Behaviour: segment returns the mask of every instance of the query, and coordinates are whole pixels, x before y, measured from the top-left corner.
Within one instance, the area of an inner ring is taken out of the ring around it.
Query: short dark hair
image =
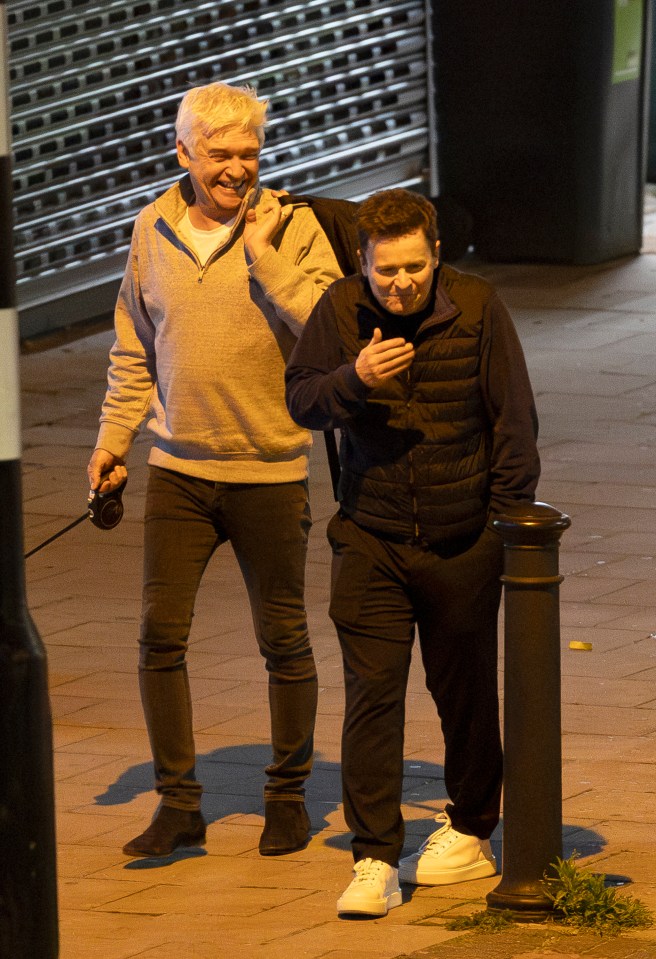
[[[438,241],[437,213],[430,200],[419,194],[402,188],[394,188],[376,192],[359,204],[356,219],[360,248],[363,254],[370,239],[375,238],[389,238],[405,236],[419,229],[423,230],[431,247]]]

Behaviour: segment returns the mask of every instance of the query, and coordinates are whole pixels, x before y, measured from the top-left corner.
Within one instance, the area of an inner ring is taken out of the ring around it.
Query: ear
[[[357,252],[357,256],[359,260],[362,273],[365,274],[366,272],[367,265],[366,261],[366,257],[358,247]]]
[[[180,166],[186,169],[189,167],[189,157],[187,149],[184,144],[181,140],[176,140],[176,147],[178,162]]]
[[[435,245],[434,252],[434,259],[435,261],[434,264],[436,268],[439,262],[440,248],[440,241],[438,240]]]

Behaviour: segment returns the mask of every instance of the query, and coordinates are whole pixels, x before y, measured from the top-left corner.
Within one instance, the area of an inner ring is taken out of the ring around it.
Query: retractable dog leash
[[[124,511],[122,500],[122,494],[128,479],[126,479],[121,486],[105,494],[100,494],[96,491],[91,491],[88,500],[88,507],[84,514],[65,527],[25,554],[25,559],[31,556],[63,535],[87,519],[90,519],[94,526],[103,530],[110,530],[116,527],[122,518]]]

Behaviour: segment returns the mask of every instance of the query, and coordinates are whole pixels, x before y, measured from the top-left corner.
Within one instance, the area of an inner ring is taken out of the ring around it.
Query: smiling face
[[[202,220],[221,223],[231,219],[237,212],[245,195],[258,182],[260,143],[255,133],[234,128],[200,140],[194,149],[188,149],[181,140],[176,141],[179,165],[188,170],[195,194],[196,204],[191,210],[199,221],[196,225],[203,226]]]
[[[431,248],[424,231],[420,228],[406,235],[386,238],[371,237],[361,258],[362,269],[368,280],[375,299],[385,310],[398,315],[405,315],[419,312],[426,304],[431,291],[434,273],[438,263],[439,241]]]

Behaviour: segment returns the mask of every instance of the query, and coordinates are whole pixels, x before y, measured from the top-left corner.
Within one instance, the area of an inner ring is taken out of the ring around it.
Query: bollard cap
[[[543,544],[557,541],[565,530],[572,524],[569,516],[546,503],[536,502],[518,504],[493,519],[493,525],[508,543],[535,544]]]

